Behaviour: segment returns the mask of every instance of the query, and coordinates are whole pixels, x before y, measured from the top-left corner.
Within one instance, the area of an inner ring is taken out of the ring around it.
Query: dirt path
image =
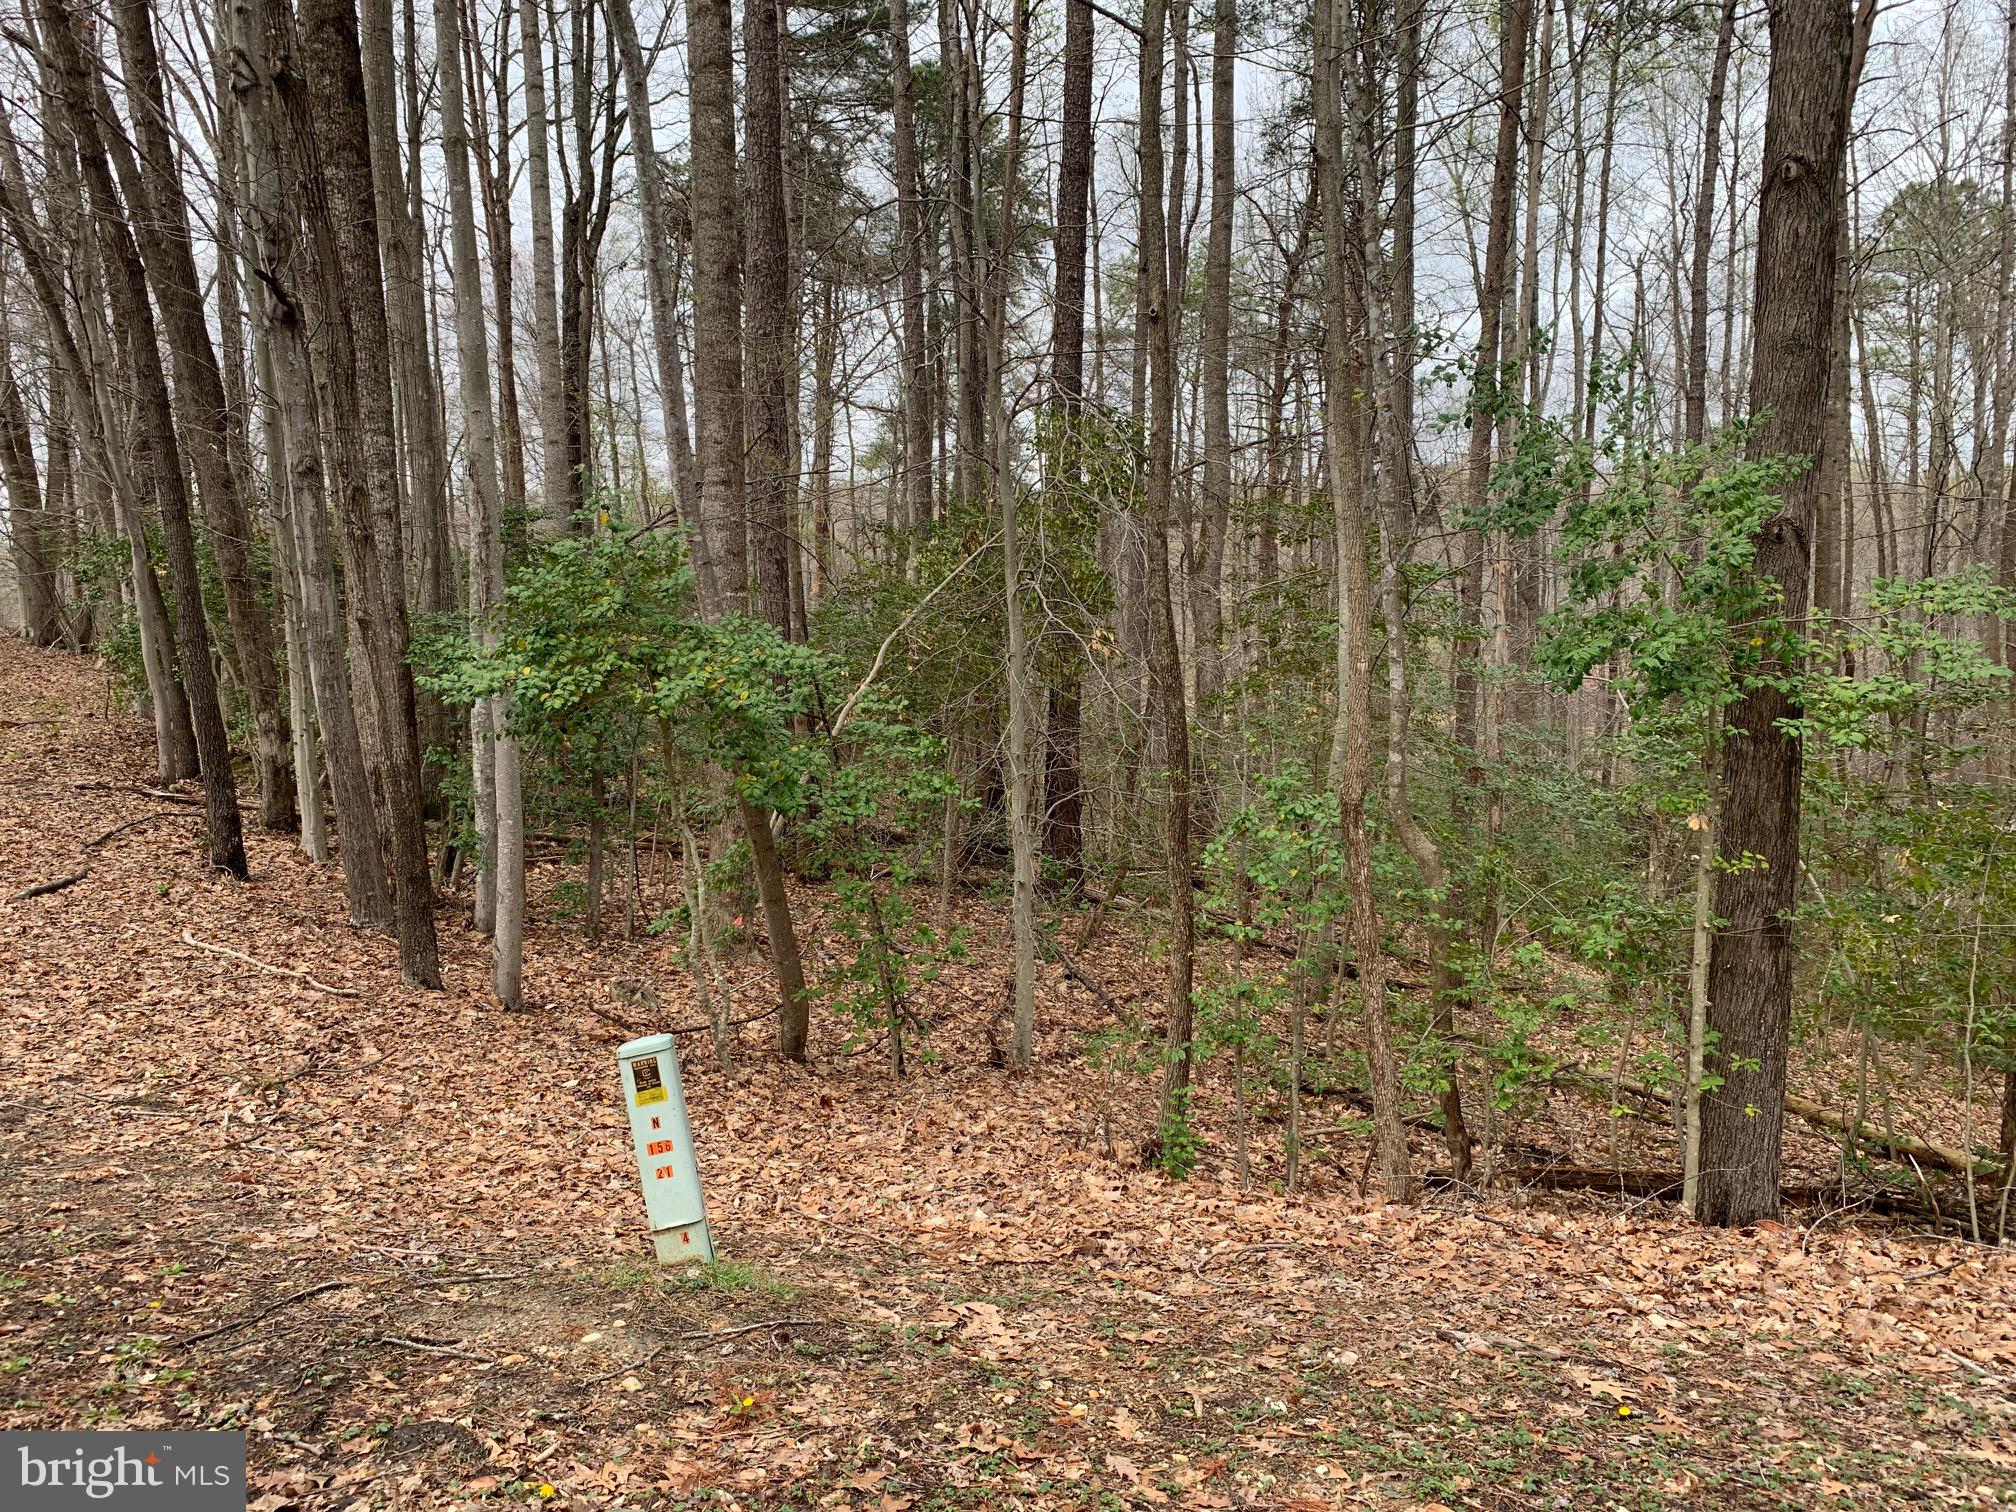
[[[251,1442],[255,1508],[438,1507],[527,1500],[557,1507],[1184,1508],[2002,1505],[2016,1500],[2016,1269],[2006,1257],[1846,1226],[1704,1235],[1649,1204],[1625,1215],[1594,1199],[1402,1211],[1363,1205],[1343,1162],[1296,1201],[1203,1176],[1180,1186],[1098,1155],[1098,1086],[1075,1052],[1103,1010],[1060,980],[1043,1000],[1045,1069],[1020,1082],[985,1067],[984,1028],[1000,987],[983,969],[948,977],[931,1007],[938,1060],[900,1083],[823,1023],[811,1068],[778,1066],[746,1030],[743,1065],[726,1075],[688,1043],[687,1085],[723,1264],[696,1278],[651,1266],[613,1076],[610,977],[649,974],[681,1011],[677,980],[649,942],[592,947],[546,908],[528,946],[528,1015],[486,1008],[480,945],[444,907],[445,993],[401,989],[388,941],[345,924],[340,879],[273,837],[251,836],[251,886],[205,874],[191,810],[139,791],[152,777],[145,728],[111,709],[89,664],[0,641],[0,897],[90,867],[63,890],[0,907],[0,1426],[244,1426]],[[299,972],[347,996],[186,943],[185,936]],[[1102,961],[1111,982],[1150,974],[1124,953]]]

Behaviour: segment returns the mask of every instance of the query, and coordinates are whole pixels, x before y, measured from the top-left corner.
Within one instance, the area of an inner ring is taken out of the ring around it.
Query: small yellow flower
[[[550,1483],[542,1482],[537,1489],[537,1493],[541,1499],[548,1499],[556,1495],[556,1488]]]
[[[1621,1418],[1628,1418],[1633,1416],[1635,1411],[1629,1404],[1620,1404],[1617,1409],[1617,1415]]]

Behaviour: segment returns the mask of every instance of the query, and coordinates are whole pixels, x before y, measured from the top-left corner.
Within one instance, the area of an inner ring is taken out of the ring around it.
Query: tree
[[[1315,52],[1316,172],[1323,217],[1326,384],[1324,447],[1336,542],[1337,698],[1331,756],[1331,781],[1337,796],[1346,887],[1350,896],[1350,931],[1357,973],[1381,1175],[1389,1200],[1408,1202],[1413,1194],[1413,1179],[1400,1105],[1399,1071],[1385,996],[1384,956],[1366,817],[1372,770],[1372,623],[1376,613],[1368,563],[1369,536],[1362,492],[1365,475],[1358,397],[1365,387],[1362,301],[1354,298],[1349,266],[1352,255],[1344,195],[1341,72],[1356,65],[1339,12],[1352,0],[1321,0],[1314,17]]]
[[[39,14],[70,133],[76,145],[114,315],[126,337],[149,466],[157,494],[175,604],[178,656],[204,785],[206,833],[211,864],[242,880],[249,875],[228,741],[212,662],[198,557],[180,445],[141,255],[118,193],[98,122],[94,71],[70,17],[54,0],[41,0]]]
[[[1702,1102],[1698,1218],[1714,1226],[1740,1226],[1776,1215],[1795,959],[1789,918],[1798,884],[1803,750],[1795,728],[1800,708],[1788,679],[1797,672],[1809,591],[1809,549],[1816,493],[1815,473],[1809,468],[1786,482],[1778,511],[1760,534],[1753,572],[1776,587],[1778,625],[1766,655],[1787,677],[1759,676],[1728,711],[1714,912],[1720,921],[1710,958],[1708,1028],[1721,1085]],[[1853,15],[1847,0],[1774,0],[1769,15],[1771,50],[1755,277],[1751,409],[1761,418],[1750,440],[1751,456],[1817,457],[1823,442],[1828,370],[1812,356],[1828,348],[1834,327],[1837,184],[1846,142]]]
[[[297,825],[286,735],[279,702],[272,622],[256,591],[249,558],[254,536],[227,444],[233,422],[205,316],[165,100],[162,70],[146,0],[122,0],[114,7],[119,43],[143,172],[122,173],[127,194],[140,213],[136,233],[174,365],[181,433],[207,523],[235,651],[235,662],[253,719],[261,824],[270,831],[291,832]],[[115,164],[128,160],[122,138],[108,138]]]
[[[408,640],[400,512],[400,478],[391,395],[391,355],[376,227],[369,117],[365,110],[356,15],[348,0],[307,0],[298,11],[298,31],[284,0],[264,4],[266,78],[283,132],[290,185],[303,216],[316,320],[319,412],[341,532],[353,651],[379,769],[381,831],[388,854],[402,977],[416,985],[439,988],[441,982],[424,816],[414,686],[406,655]]]
[[[448,176],[457,355],[463,424],[468,443],[471,488],[475,505],[470,556],[470,610],[477,644],[491,651],[499,645],[495,618],[501,610],[505,589],[502,498],[489,381],[489,353],[468,161],[468,136],[461,70],[461,16],[459,0],[436,0],[436,28],[440,44],[444,160]],[[493,938],[493,990],[504,1008],[522,1008],[521,986],[525,898],[524,831],[519,749],[507,701],[493,693],[471,703],[471,746],[484,879],[478,884],[477,921]]]
[[[1172,287],[1169,218],[1180,212],[1180,198],[1165,211],[1162,118],[1168,12],[1165,0],[1146,0],[1141,37],[1139,88],[1141,107],[1139,158],[1140,213],[1139,260],[1143,345],[1148,354],[1147,461],[1142,510],[1146,557],[1146,589],[1154,695],[1167,773],[1164,831],[1170,926],[1168,1012],[1161,1118],[1166,1137],[1187,1118],[1195,1062],[1193,985],[1195,944],[1188,706],[1175,622],[1169,557],[1177,376],[1176,289]]]

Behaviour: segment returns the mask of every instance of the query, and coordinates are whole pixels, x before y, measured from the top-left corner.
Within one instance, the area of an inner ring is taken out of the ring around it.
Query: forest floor
[[[1989,1506],[2016,1502],[2016,1257],[1846,1212],[1729,1234],[1697,1230],[1660,1201],[1531,1192],[1439,1195],[1413,1209],[1367,1202],[1356,1135],[1331,1140],[1301,1195],[1235,1181],[1215,1126],[1199,1174],[1182,1184],[1104,1153],[1101,1127],[1141,1128],[1151,1089],[1089,1069],[1081,1047],[1107,1010],[1053,971],[1040,998],[1040,1069],[1020,1079],[988,1065],[986,1027],[1002,998],[1004,910],[973,898],[974,962],[951,968],[924,1004],[937,1057],[901,1080],[822,1018],[811,1065],[780,1064],[752,1025],[731,1073],[686,1039],[686,1082],[721,1263],[696,1276],[652,1264],[613,1065],[612,976],[648,977],[681,1015],[680,980],[656,941],[595,943],[544,907],[528,938],[528,1013],[489,1007],[482,945],[443,904],[444,993],[401,988],[388,940],[347,927],[340,878],[276,837],[250,834],[250,886],[205,871],[194,809],[152,796],[148,731],[110,700],[102,672],[0,639],[0,896],[90,867],[64,890],[0,906],[0,1427],[243,1427],[249,1439],[254,1509],[488,1506],[720,1508],[1544,1508]],[[1504,1137],[1602,1163],[1623,1120],[1564,1091],[1525,1109]],[[1084,953],[1086,972],[1151,1006],[1161,974],[1140,940],[1113,929]],[[1826,1181],[1832,1148],[1801,1136],[1792,1158]],[[550,900],[568,873],[552,858],[535,879]]]

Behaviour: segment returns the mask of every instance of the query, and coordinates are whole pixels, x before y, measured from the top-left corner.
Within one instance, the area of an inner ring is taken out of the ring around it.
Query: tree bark
[[[892,169],[896,180],[904,406],[903,424],[905,505],[899,528],[914,528],[927,524],[933,518],[932,413],[923,281],[924,246],[923,211],[914,119],[914,83],[910,51],[910,20],[906,0],[889,0],[887,21],[891,66]]]
[[[435,0],[443,128],[442,149],[448,184],[455,335],[461,406],[473,503],[470,558],[471,622],[479,648],[494,653],[499,641],[494,618],[504,597],[502,497],[489,378],[489,351],[469,168],[468,121],[463,94],[460,0]],[[503,1008],[521,1009],[524,908],[524,834],[518,744],[506,699],[494,695],[477,700],[471,711],[472,759],[483,851],[480,863],[489,876],[490,924],[493,991]]]
[[[252,279],[261,291],[252,306],[269,360],[272,385],[266,401],[277,413],[284,449],[267,464],[281,470],[310,683],[339,826],[346,893],[352,924],[389,929],[393,914],[382,836],[344,643],[344,623],[321,458],[321,439],[303,291],[293,282],[303,257],[294,214],[283,208],[283,177],[271,101],[258,82],[266,76],[264,23],[253,9],[235,4],[229,12],[234,56],[229,75],[246,182],[242,198],[251,237]]]
[[[1186,1117],[1195,1061],[1193,991],[1195,938],[1191,833],[1191,765],[1186,692],[1175,621],[1169,555],[1178,373],[1174,305],[1181,291],[1171,287],[1169,225],[1177,204],[1165,216],[1162,123],[1168,17],[1167,0],[1146,0],[1142,26],[1139,83],[1139,145],[1141,340],[1148,353],[1146,468],[1143,511],[1150,663],[1167,777],[1164,830],[1171,930],[1162,1118],[1165,1128]]]
[[[703,603],[711,607],[720,601],[721,591],[695,488],[694,465],[683,410],[685,379],[677,335],[677,278],[662,165],[658,160],[649,79],[629,0],[609,0],[609,12],[623,72],[643,225],[646,287],[660,390],[665,397],[664,418],[676,507],[686,532]]]
[[[30,428],[11,350],[0,351],[0,473],[4,473],[9,505],[7,525],[22,613],[21,632],[31,644],[47,647],[63,640],[53,544],[47,529],[41,485]]]
[[[1051,367],[1053,397],[1065,431],[1063,465],[1068,474],[1079,439],[1075,430],[1085,402],[1084,359],[1089,212],[1095,149],[1092,122],[1094,15],[1087,0],[1066,0],[1061,133],[1058,176],[1057,223],[1053,246],[1056,270]],[[1076,650],[1065,650],[1048,691],[1043,781],[1042,852],[1070,890],[1082,887],[1084,873],[1084,805],[1081,749],[1084,666]]]
[[[1364,390],[1362,312],[1352,294],[1343,166],[1343,117],[1339,91],[1340,70],[1356,66],[1339,9],[1352,0],[1323,0],[1316,12],[1314,154],[1323,222],[1326,385],[1324,444],[1336,541],[1338,701],[1333,733],[1330,779],[1339,803],[1345,882],[1350,898],[1350,935],[1356,963],[1381,1178],[1390,1201],[1411,1201],[1413,1180],[1400,1104],[1399,1070],[1385,995],[1385,967],[1366,816],[1372,769],[1371,623],[1376,612],[1369,572],[1359,394]]]
[[[117,191],[96,111],[95,70],[68,14],[56,0],[38,0],[43,35],[88,195],[115,320],[127,333],[142,432],[155,483],[175,605],[177,647],[205,794],[206,833],[211,864],[242,880],[248,876],[231,754],[213,664],[186,478],[142,260]]]
[[[289,834],[297,829],[287,736],[280,706],[272,623],[256,591],[250,557],[254,534],[228,450],[231,415],[203,306],[176,154],[168,123],[161,68],[147,0],[119,0],[114,11],[128,97],[144,172],[122,173],[125,190],[137,214],[136,238],[173,362],[180,438],[193,471],[234,644],[234,661],[253,722],[261,827]],[[124,139],[107,140],[116,167],[133,168]]]
[[[577,501],[578,479],[571,477],[567,461],[567,423],[552,205],[546,51],[542,34],[540,0],[519,0],[523,74],[525,87],[527,181],[531,215],[534,336],[537,367],[541,476],[546,524],[557,532],[570,528]]]
[[[1781,722],[1799,717],[1800,706],[1781,684],[1786,667],[1775,644],[1727,716],[1714,913],[1727,922],[1714,939],[1709,976],[1709,1027],[1720,1086],[1703,1099],[1697,1217],[1710,1225],[1739,1226],[1776,1216],[1794,964],[1789,919],[1799,867],[1802,746]],[[1845,149],[1853,20],[1847,0],[1773,0],[1770,9],[1771,58],[1754,290],[1752,410],[1765,416],[1750,445],[1752,456],[1816,458],[1824,439],[1827,371],[1814,357],[1832,343],[1839,202],[1836,191]],[[1786,632],[1797,635],[1806,617],[1816,476],[1810,467],[1786,483],[1779,510],[1760,533],[1754,570],[1757,579],[1776,582]]]
[[[789,228],[786,205],[783,130],[784,92],[779,0],[745,0],[743,33],[745,46],[743,192],[746,319],[744,334],[748,430],[745,440],[745,494],[757,613],[792,639],[790,564],[796,535],[789,501],[795,497],[797,465],[790,434],[797,401],[798,366],[790,304]]]
[[[400,509],[400,472],[394,437],[390,344],[380,267],[370,140],[356,18],[349,0],[303,0],[297,32],[282,0],[245,0],[265,10],[267,80],[284,132],[293,200],[303,213],[314,296],[311,302],[325,376],[320,414],[343,541],[345,580],[381,773],[381,822],[389,858],[402,977],[411,984],[439,988],[440,978],[425,827],[414,690],[409,666]]]
[[[729,0],[692,0],[688,28],[691,155],[708,167],[694,176],[690,197],[693,234],[694,351],[701,528],[709,533],[723,613],[748,608],[749,568],[745,517],[742,343],[732,24]]]

